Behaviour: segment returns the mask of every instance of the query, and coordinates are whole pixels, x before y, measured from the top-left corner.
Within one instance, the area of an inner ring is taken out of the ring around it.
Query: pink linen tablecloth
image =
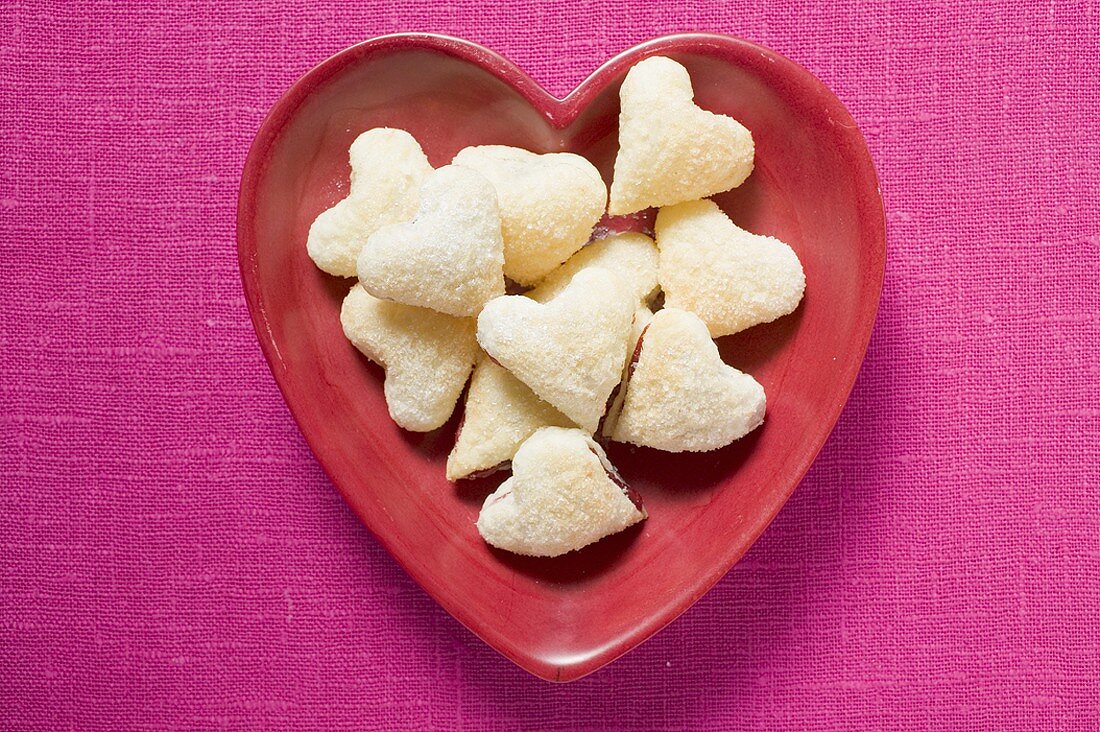
[[[990,2],[549,2],[301,2],[264,8],[247,2],[42,3],[14,0],[0,11],[0,224],[2,228],[0,370],[0,728],[49,730],[315,727],[402,730],[927,729],[1094,730],[1100,727],[1100,430],[1100,10],[1091,4]],[[563,94],[610,55],[649,37],[685,29],[725,32],[763,43],[805,65],[840,95],[862,127],[878,167],[888,215],[889,257],[881,310],[864,369],[834,434],[793,499],[742,562],[685,616],[625,658],[575,685],[554,686],[526,675],[465,631],[409,580],[347,509],[306,448],[261,357],[245,308],[235,260],[234,207],[246,147],[276,96],[314,63],[356,41],[401,29],[441,31],[484,43],[511,57],[554,93]]]

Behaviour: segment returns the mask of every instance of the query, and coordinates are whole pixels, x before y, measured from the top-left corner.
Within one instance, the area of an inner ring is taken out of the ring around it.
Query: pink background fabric
[[[1086,3],[641,2],[299,2],[267,7],[245,2],[43,3],[14,0],[0,14],[0,222],[3,232],[0,278],[0,725],[5,729],[350,728],[388,730],[942,729],[1097,729],[1100,724],[1100,154],[1100,11]],[[524,674],[464,630],[410,581],[347,509],[306,448],[261,357],[244,305],[235,259],[234,206],[246,147],[276,96],[312,65],[353,42],[401,29],[441,31],[484,43],[514,59],[550,90],[562,95],[607,57],[646,38],[680,30],[726,31],[767,45],[805,65],[840,96],[862,127],[878,167],[888,217],[889,255],[880,316],[859,381],[830,441],[789,504],[740,564],[687,614],[625,658],[574,685],[554,686]]]

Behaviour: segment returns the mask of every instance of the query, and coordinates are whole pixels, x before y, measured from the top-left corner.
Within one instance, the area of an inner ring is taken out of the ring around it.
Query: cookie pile
[[[359,351],[385,368],[384,394],[392,419],[411,431],[432,431],[448,421],[468,380],[463,423],[446,465],[447,479],[454,481],[511,466],[512,475],[486,499],[476,525],[491,546],[529,556],[557,556],[590,544],[647,518],[640,499],[623,481],[595,439],[617,441],[673,452],[717,450],[759,427],[765,415],[765,391],[754,378],[723,363],[713,339],[792,313],[802,298],[806,281],[798,258],[786,243],[740,229],[707,197],[740,185],[753,171],[754,145],[751,133],[738,121],[696,107],[687,69],[669,58],[651,57],[632,67],[620,89],[619,146],[610,193],[596,168],[581,156],[565,153],[540,154],[504,146],[476,146],[461,150],[449,165],[433,170],[417,141],[405,131],[383,128],[366,131],[352,143],[350,195],[313,221],[306,249],[319,268],[334,276],[358,278],[341,306],[342,330]],[[638,232],[594,236],[602,216],[632,213],[657,206],[654,240]],[[509,281],[524,294],[506,295]]]

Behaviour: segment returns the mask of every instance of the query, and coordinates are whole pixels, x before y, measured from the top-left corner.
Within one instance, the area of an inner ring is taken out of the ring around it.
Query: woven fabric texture
[[[1100,93],[1100,9],[1085,3],[949,2],[517,2],[238,2],[12,2],[0,14],[0,230],[0,728],[11,729],[305,728],[402,730],[955,729],[1051,730],[1100,728]],[[649,37],[687,29],[726,32],[765,44],[807,66],[847,104],[867,137],[878,168],[888,216],[889,254],[881,311],[862,374],[837,428],[801,487],[745,559],[691,610],[645,645],[591,677],[564,687],[540,682],[499,657],[435,605],[360,526],[308,451],[264,363],[246,312],[235,259],[234,205],[246,149],[271,103],[310,66],[355,41],[402,29],[440,31],[483,43],[512,58],[552,92],[563,95],[606,58]]]

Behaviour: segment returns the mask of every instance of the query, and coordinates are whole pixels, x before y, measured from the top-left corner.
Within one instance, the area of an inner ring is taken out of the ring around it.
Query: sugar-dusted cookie
[[[645,519],[647,515],[638,498],[622,481],[600,447],[580,430],[546,426],[525,441],[513,458],[513,475],[486,499],[477,522],[479,532],[490,545],[515,553],[532,556],[553,557],[581,548]]]
[[[659,251],[659,278],[667,306],[691,311],[703,319],[714,337],[735,333],[757,324],[769,322],[794,311],[802,298],[805,287],[805,276],[797,255],[788,245],[772,237],[756,235],[737,227],[712,201],[702,200],[664,208],[659,211],[656,221],[656,238]]]
[[[750,376],[724,363],[704,323],[692,313],[668,307],[656,313],[645,328],[625,391],[625,399],[613,431],[613,439],[672,452],[713,450],[724,446],[761,426],[765,412],[765,395],[762,386]]]
[[[630,341],[630,354],[623,368],[620,384],[614,389],[608,410],[600,429],[602,435],[606,438],[611,438],[625,399],[627,382],[634,366],[641,344],[642,336],[653,315],[649,308],[643,305],[636,310],[633,319],[632,331]]]
[[[495,468],[510,461],[521,444],[542,426],[572,426],[571,422],[558,411],[539,398],[526,386],[506,370],[487,357],[482,357],[475,368],[466,397],[464,417],[454,447],[448,458],[446,468],[447,478],[452,481]]]
[[[681,64],[664,57],[651,57],[640,62],[630,69],[620,89],[619,146],[610,193],[609,214],[626,214],[650,207],[670,205],[705,197],[739,186],[753,170],[754,146],[751,132],[735,119],[700,109],[693,101],[693,88],[687,71]]]
[[[444,424],[451,414],[477,356],[478,350],[475,338],[475,321],[471,318],[457,318],[427,309],[376,299],[358,285],[354,285],[344,300],[340,317],[345,336],[368,358],[383,366],[386,372],[384,391],[390,415],[399,426],[412,431],[430,431]]]
[[[409,133],[399,129],[377,128],[361,133],[349,148],[351,175],[348,196],[318,216],[311,226],[307,241],[307,252],[319,268],[330,274],[345,277],[355,277],[357,256],[368,237],[383,226],[411,220],[417,211],[420,185],[433,170],[418,143]]]
[[[474,169],[489,179],[498,194],[504,243],[504,274],[522,285],[534,284],[585,245],[606,207],[607,189],[597,169],[584,158],[570,153],[537,154],[520,148],[497,145],[468,147],[456,155],[453,164]]]
[[[545,302],[561,292],[577,272],[588,267],[602,267],[622,277],[639,303],[647,301],[657,288],[658,251],[653,241],[642,233],[618,233],[590,243],[575,254],[560,267],[553,271],[526,295],[540,302]]]
[[[520,295],[498,298],[488,303],[478,317],[477,338],[482,348],[494,359],[527,385],[533,392],[590,433],[596,430],[613,389],[618,382],[628,353],[632,318],[638,302],[618,276],[602,268],[588,268],[579,272],[558,296],[544,304]]]
[[[474,316],[490,298],[504,294],[503,245],[496,193],[487,179],[470,169],[449,165],[430,173],[420,191],[420,204],[414,221],[382,227],[368,239],[358,258],[358,275],[364,288],[378,298],[431,309],[454,316]]]

